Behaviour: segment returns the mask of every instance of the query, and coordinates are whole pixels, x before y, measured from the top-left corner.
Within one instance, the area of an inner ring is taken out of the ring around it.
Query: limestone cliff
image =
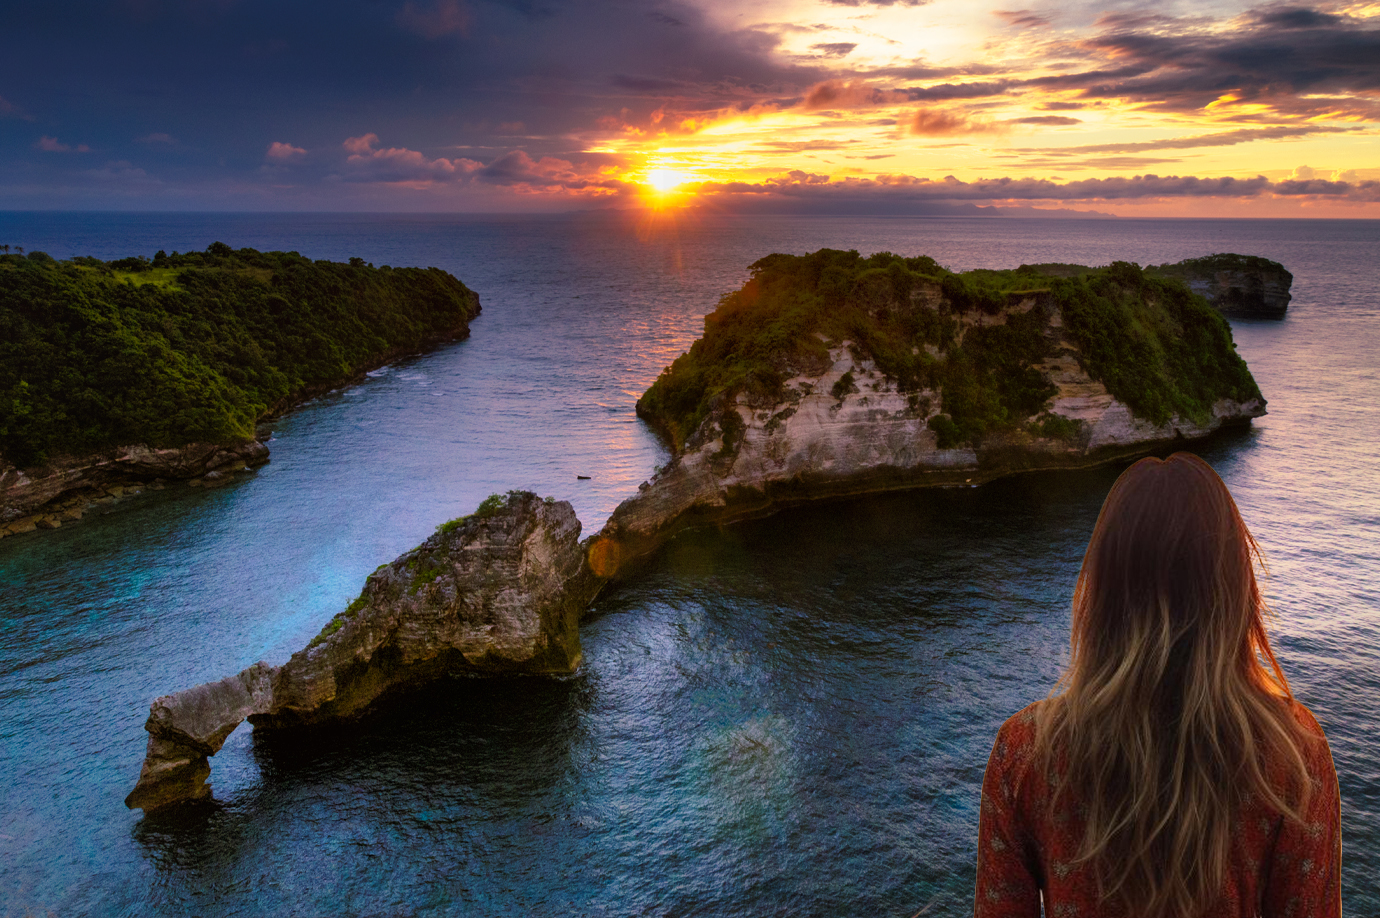
[[[1235,254],[1217,254],[1146,268],[1146,273],[1155,276],[1178,279],[1224,315],[1239,318],[1283,318],[1291,299],[1292,274],[1279,263],[1261,257]],[[1070,278],[1095,273],[1098,269],[1082,265],[1062,263],[1044,263],[1032,265],[1022,265],[1022,269],[1053,277]]]
[[[1193,292],[1204,297],[1223,314],[1241,318],[1284,318],[1291,296],[1292,274],[1279,263],[1261,257],[1232,254],[1219,254],[1146,269],[1151,273],[1183,280]]]
[[[180,448],[156,449],[141,445],[112,449],[87,457],[58,459],[30,469],[19,469],[0,460],[0,537],[37,528],[52,528],[64,518],[80,518],[80,499],[86,495],[95,498],[133,482],[198,479],[212,485],[228,480],[234,472],[268,462],[269,448],[255,439],[235,444],[194,443]],[[56,508],[51,505],[66,498],[77,500],[71,506]]]
[[[151,737],[139,781],[125,803],[146,810],[210,794],[208,759],[244,719],[263,729],[309,724],[356,716],[385,693],[452,673],[482,675],[509,673],[560,675],[574,672],[581,660],[577,621],[603,582],[589,573],[579,541],[580,524],[569,503],[544,500],[529,492],[512,492],[505,498],[490,498],[474,515],[443,526],[426,542],[370,575],[361,594],[307,646],[278,668],[259,663],[235,676],[158,698],[152,703],[146,728]]]
[[[1080,289],[994,293],[980,309],[962,301],[962,288],[917,277],[870,298],[855,284],[852,298],[835,299],[818,323],[799,325],[817,339],[808,347],[783,347],[757,367],[744,360],[760,339],[741,333],[729,344],[707,340],[752,325],[758,307],[776,317],[797,306],[802,288],[768,305],[770,286],[729,299],[707,320],[705,346],[668,370],[638,408],[679,444],[672,462],[618,508],[595,541],[590,562],[607,577],[683,528],[771,512],[773,508],[803,501],[903,488],[972,485],[1017,471],[1091,466],[1204,436],[1265,414],[1264,401],[1231,346],[1226,325],[1203,306],[1153,284],[1136,288],[1140,272],[1126,265],[1108,289],[1122,292],[1124,312],[1091,310]],[[895,354],[895,339],[871,340],[877,315],[921,329],[949,322],[948,332],[914,340],[910,366]],[[1006,368],[979,386],[964,382],[981,354]],[[1108,354],[1133,336],[1132,323],[1163,327],[1163,333],[1137,339],[1122,362]],[[724,389],[702,384],[720,365],[737,367]],[[1161,391],[1166,385],[1196,389],[1194,399],[1175,400]],[[1151,361],[1195,381],[1146,375]],[[1207,371],[1183,369],[1182,360],[1200,360],[1218,368]],[[829,329],[853,328],[855,336],[830,339]],[[773,366],[781,368],[777,380],[760,381]],[[1109,389],[1108,379],[1126,394],[1120,398]],[[972,405],[991,403],[984,416]],[[1066,313],[1078,313],[1073,328]]]

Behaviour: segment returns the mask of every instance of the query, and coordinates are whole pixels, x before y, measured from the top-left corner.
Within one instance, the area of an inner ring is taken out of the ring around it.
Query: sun
[[[694,181],[695,177],[685,172],[669,168],[659,167],[647,171],[644,176],[644,182],[660,194],[669,194],[681,186]]]

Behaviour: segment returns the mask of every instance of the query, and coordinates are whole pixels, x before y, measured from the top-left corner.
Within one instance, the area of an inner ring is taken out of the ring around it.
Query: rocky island
[[[824,250],[806,256],[772,255],[752,265],[752,278],[705,319],[705,336],[666,370],[637,404],[638,413],[664,433],[675,451],[673,461],[634,498],[619,506],[600,536],[619,563],[648,554],[678,529],[753,515],[802,501],[913,487],[971,485],[1019,471],[1091,466],[1201,437],[1265,414],[1265,401],[1234,345],[1227,322],[1181,282],[1123,262],[1055,278],[1027,265],[1013,271],[948,272],[929,259]]]
[[[81,257],[60,262],[41,252],[0,256],[0,536],[58,525],[80,516],[83,507],[162,480],[191,480],[209,486],[225,483],[233,472],[267,462],[269,449],[255,438],[256,423],[306,399],[361,378],[365,372],[397,358],[469,335],[469,321],[481,312],[477,294],[440,269],[374,267],[355,257],[348,264],[312,260],[293,252],[261,252],[217,242],[205,251],[110,261]]]
[[[789,504],[897,489],[972,485],[1020,471],[1083,467],[1124,459],[1205,436],[1265,414],[1265,400],[1235,349],[1226,320],[1182,282],[1124,262],[1054,277],[1034,268],[953,274],[929,259],[825,249],[805,256],[773,255],[752,264],[750,280],[705,318],[705,333],[639,400],[636,411],[663,433],[675,453],[669,465],[618,506],[602,530],[583,541],[571,505],[520,491],[490,498],[471,516],[443,525],[431,539],[370,575],[361,595],[281,668],[259,663],[238,675],[159,698],[150,706],[148,754],[129,806],[151,809],[207,794],[208,759],[246,717],[259,729],[279,729],[357,715],[381,695],[445,674],[569,674],[580,662],[578,620],[603,585],[629,573],[679,530],[760,515]]]

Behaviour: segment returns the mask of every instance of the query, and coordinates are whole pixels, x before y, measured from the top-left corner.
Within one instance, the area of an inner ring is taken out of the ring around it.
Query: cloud
[[[1063,116],[1029,116],[1016,119],[1012,119],[1009,123],[1054,126],[1058,126],[1073,125],[1082,123],[1081,119]]]
[[[902,121],[903,126],[909,133],[920,136],[950,136],[954,135],[991,132],[998,129],[995,125],[972,121],[962,114],[940,110],[920,109]]]
[[[421,152],[404,148],[374,148],[379,141],[377,134],[369,133],[362,136],[347,139],[342,146],[350,154],[346,159],[346,172],[342,177],[348,181],[394,183],[421,185],[465,179],[480,169],[482,164],[466,158],[442,158],[430,159]]]
[[[369,152],[375,144],[379,143],[379,136],[375,133],[368,133],[361,136],[348,138],[343,144],[344,149],[355,154],[363,154]]]
[[[21,118],[25,120],[33,120],[32,116],[27,115],[20,107],[0,96],[0,118],[13,117]]]
[[[1251,11],[1250,16],[1258,23],[1263,26],[1287,29],[1304,29],[1338,25],[1344,21],[1342,17],[1306,8],[1273,8],[1275,9]]]
[[[1106,30],[1082,42],[1084,49],[1106,54],[1141,72],[1085,86],[1085,97],[1127,100],[1161,111],[1213,111],[1223,115],[1264,106],[1286,115],[1374,118],[1380,111],[1373,94],[1380,90],[1380,29],[1364,28],[1364,24],[1304,9],[1277,10],[1251,13],[1229,30],[1203,27],[1197,20],[1105,18]],[[1285,36],[1280,30],[1292,22]]]
[[[951,175],[938,180],[904,175],[883,175],[872,178],[850,178],[821,182],[814,177],[805,180],[793,172],[759,183],[705,183],[699,191],[727,195],[779,195],[803,201],[851,201],[860,205],[882,203],[892,206],[930,202],[974,202],[997,203],[1015,201],[1103,202],[1174,198],[1252,198],[1268,196],[1327,198],[1361,202],[1380,201],[1380,181],[1287,180],[1275,183],[1260,175],[1253,178],[1139,175],[1132,177],[1093,178],[1063,182],[1032,178],[1008,178],[962,181]]]
[[[629,185],[620,180],[578,168],[569,161],[554,157],[545,157],[535,160],[524,151],[516,150],[505,154],[475,172],[475,179],[486,184],[508,187],[524,193],[570,191],[607,195],[630,189]]]
[[[829,43],[818,43],[810,45],[810,50],[824,57],[841,58],[845,57],[857,47],[857,43],[851,42],[833,42]]]
[[[894,6],[915,7],[925,5],[931,0],[826,0],[830,5],[856,8],[863,6],[890,7]]]
[[[45,135],[33,144],[34,149],[46,152],[76,152],[83,153],[90,152],[90,147],[85,144],[79,144],[74,147],[68,144],[60,142],[57,138]]]
[[[274,141],[268,147],[265,154],[265,159],[278,163],[284,163],[303,158],[307,155],[307,150],[303,148],[294,146],[289,143]]]
[[[429,39],[436,39],[458,33],[464,34],[469,27],[470,16],[466,8],[457,0],[436,0],[430,7],[425,7],[411,0],[407,1],[396,17],[398,24],[406,29]]]
[[[852,82],[837,80],[829,80],[816,84],[807,91],[801,105],[807,111],[828,110],[850,110],[906,102],[910,96],[904,91],[882,89],[864,82]]]
[[[167,133],[161,132],[152,133],[136,138],[136,142],[141,144],[152,145],[177,146],[178,142],[176,138]]]
[[[1025,28],[1047,28],[1050,24],[1049,18],[1030,10],[1019,10],[1011,11],[999,10],[994,11],[994,15],[1001,19],[1009,25]]]
[[[1261,128],[1244,128],[1230,131],[1186,137],[1168,138],[1152,141],[1109,143],[1034,150],[1023,150],[1015,152],[1036,152],[1049,155],[1080,155],[1096,153],[1137,153],[1161,150],[1232,146],[1243,143],[1284,139],[1321,134],[1351,133],[1360,129],[1352,127],[1332,127],[1324,125],[1309,125],[1291,126],[1281,125]]]

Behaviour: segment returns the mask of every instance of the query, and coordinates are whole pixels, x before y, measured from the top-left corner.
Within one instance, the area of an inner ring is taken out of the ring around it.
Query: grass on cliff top
[[[1179,277],[1208,272],[1239,270],[1257,270],[1280,272],[1292,282],[1292,275],[1280,263],[1258,256],[1250,256],[1231,253],[1220,253],[1202,257],[1188,259],[1175,263],[1148,267],[1144,269],[1149,273],[1172,277]]]
[[[376,269],[355,258],[348,264],[312,260],[292,252],[261,252],[214,243],[206,251],[104,262],[87,256],[60,262],[42,253],[0,254],[0,457],[25,468],[55,456],[87,454],[111,446],[141,443],[163,448],[199,441],[229,443],[253,436],[255,420],[303,392],[340,385],[384,354],[413,350],[461,332],[478,311],[476,298],[460,281],[439,269]]]
[[[942,448],[979,443],[990,432],[1030,425],[1041,434],[1071,436],[1075,432],[1040,415],[1057,390],[1033,365],[1049,355],[1047,301],[1058,306],[1070,338],[1078,345],[1085,368],[1137,415],[1161,424],[1174,414],[1204,420],[1217,398],[1259,398],[1259,391],[1234,347],[1226,321],[1179,281],[1148,276],[1135,264],[1123,263],[1053,278],[1030,266],[1010,271],[949,272],[929,257],[907,258],[884,252],[863,259],[856,251],[821,250],[805,256],[772,254],[750,266],[751,278],[742,288],[725,295],[705,321],[705,335],[667,369],[638,402],[638,413],[666,433],[678,451],[719,402],[740,396],[747,404],[770,405],[783,399],[785,381],[801,372],[818,373],[827,367],[829,345],[850,341],[856,357],[869,359],[917,403],[921,390],[938,390],[942,413],[930,421]],[[1025,296],[1042,293],[1033,309],[993,326],[973,325],[973,313],[995,314]],[[910,294],[921,283],[940,290],[938,309],[914,304]],[[964,313],[970,316],[960,344],[959,327]],[[724,420],[735,429],[731,413]]]

